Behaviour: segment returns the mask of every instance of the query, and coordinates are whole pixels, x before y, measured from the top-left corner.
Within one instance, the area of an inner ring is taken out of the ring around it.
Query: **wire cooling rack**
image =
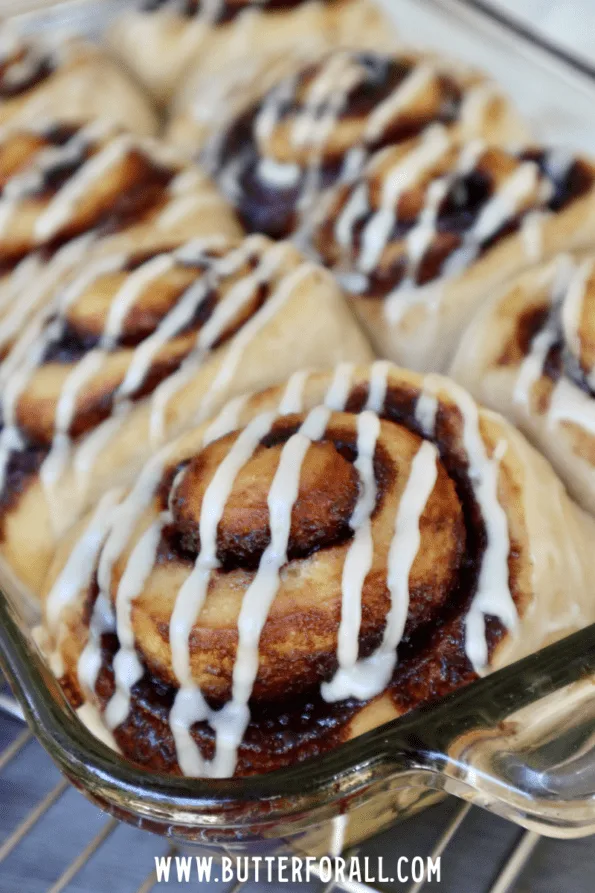
[[[155,856],[175,855],[176,850],[163,839],[119,823],[90,804],[64,780],[24,724],[18,705],[0,682],[0,893],[150,893],[193,888],[174,881],[159,884],[153,870]],[[372,839],[357,850],[358,857],[370,856],[372,866],[379,855],[384,859],[384,875],[391,876],[400,856],[442,857],[440,885],[431,880],[377,887],[364,884],[266,884],[269,893],[421,893],[437,889],[444,893],[562,893],[592,893],[595,873],[595,838],[569,842],[547,840],[451,797],[438,806]],[[241,879],[229,884],[203,882],[199,887],[207,893],[255,893],[265,885]]]

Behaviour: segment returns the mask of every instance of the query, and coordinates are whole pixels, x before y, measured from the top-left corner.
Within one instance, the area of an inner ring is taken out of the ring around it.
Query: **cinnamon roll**
[[[118,65],[97,47],[77,39],[65,39],[51,42],[18,35],[6,26],[0,32],[0,126],[26,125],[52,122],[57,119],[64,123],[77,123],[99,119],[104,119],[141,135],[154,135],[158,128],[158,118],[150,102],[143,92]]]
[[[4,353],[30,315],[42,304],[47,294],[77,262],[90,255],[124,243],[124,247],[154,239],[158,244],[169,234],[188,237],[218,233],[224,236],[239,236],[242,232],[231,209],[204,175],[168,148],[151,139],[134,137],[102,121],[82,126],[57,124],[42,128],[15,129],[0,137],[0,274],[0,355]]]
[[[37,593],[57,541],[85,508],[115,483],[128,480],[156,448],[179,431],[216,410],[229,396],[280,381],[298,366],[320,366],[353,356],[368,360],[371,352],[331,274],[306,260],[293,246],[254,236],[240,242],[219,238],[196,238],[173,247],[102,253],[61,284],[16,340],[0,367],[0,553],[26,587]]]
[[[576,259],[563,254],[547,265],[526,273],[479,313],[463,336],[453,364],[453,374],[484,402],[508,416],[550,460],[572,495],[586,509],[595,514],[595,347],[595,258]]]
[[[320,194],[339,181],[352,181],[371,152],[389,144],[401,144],[425,131],[432,124],[442,124],[448,131],[463,138],[483,136],[496,141],[518,138],[525,131],[509,102],[494,85],[479,74],[457,69],[443,60],[411,53],[392,55],[341,49],[286,77],[229,121],[224,107],[220,113],[221,128],[216,129],[203,150],[203,163],[238,210],[248,231],[261,231],[273,237],[283,237],[308,223],[309,213]]]
[[[213,0],[144,0],[133,10],[123,14],[108,33],[109,44],[159,102],[167,103],[188,73],[222,75],[229,65],[256,55],[264,60],[273,54],[300,51],[305,47],[320,51],[339,46],[391,48],[396,42],[394,26],[372,0]]]
[[[353,298],[353,306],[367,330],[378,353],[411,368],[427,371],[443,371],[451,360],[462,331],[480,302],[525,268],[560,251],[587,247],[595,241],[595,166],[591,160],[561,152],[531,147],[514,151],[487,145],[479,140],[463,143],[452,140],[442,127],[432,127],[420,138],[406,145],[388,147],[371,158],[364,172],[349,184],[340,185],[329,198],[321,202],[311,242],[322,261],[336,273]]]
[[[333,374],[295,374],[286,385],[229,405],[208,423],[186,433],[153,458],[127,494],[111,492],[62,547],[45,585],[45,628],[52,664],[73,706],[102,719],[105,738],[135,763],[160,771],[217,777],[267,772],[320,753],[532,651],[546,641],[595,618],[591,553],[595,523],[569,500],[551,468],[503,418],[480,409],[466,392],[446,379],[401,371],[385,361],[370,367],[339,366]]]

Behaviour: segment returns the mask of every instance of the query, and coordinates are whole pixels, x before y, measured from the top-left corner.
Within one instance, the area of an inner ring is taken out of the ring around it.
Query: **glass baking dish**
[[[66,776],[98,805],[120,819],[181,841],[222,851],[231,849],[262,853],[288,848],[314,855],[334,853],[373,834],[450,793],[548,836],[571,838],[595,833],[595,625],[436,703],[414,711],[323,756],[266,776],[220,781],[168,777],[134,768],[96,740],[76,718],[36,647],[31,631],[36,621],[36,608],[24,602],[10,576],[0,573],[0,663],[33,730]],[[398,21],[402,37],[410,43],[445,50],[489,71],[511,90],[539,140],[587,149],[595,143],[595,77],[476,8],[458,0],[383,0]],[[122,0],[70,0],[57,4],[31,0],[17,17],[27,29],[68,28],[97,37],[114,11],[122,8]],[[0,12],[13,12],[17,4],[0,2]]]

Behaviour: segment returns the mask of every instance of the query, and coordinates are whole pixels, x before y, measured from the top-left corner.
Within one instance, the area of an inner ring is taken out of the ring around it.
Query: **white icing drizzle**
[[[535,337],[532,342],[530,352],[524,360],[520,368],[513,394],[513,399],[515,404],[529,408],[533,387],[541,378],[545,361],[550,350],[559,338],[558,327],[550,322]]]
[[[365,273],[371,273],[377,265],[389,239],[397,219],[398,206],[401,196],[417,182],[424,171],[433,166],[444,155],[451,145],[446,129],[439,124],[429,128],[416,148],[399,161],[384,180],[380,210],[372,217],[362,234],[362,248],[358,263],[358,269]],[[427,241],[433,237],[439,203],[433,202],[430,196],[430,212],[423,221],[424,237],[421,241],[427,248]],[[442,188],[439,199],[444,197],[445,188],[440,180]],[[417,241],[421,240],[418,234]],[[412,240],[413,246],[416,240]]]
[[[588,285],[595,269],[595,263],[591,258],[580,263],[571,279],[561,306],[561,316],[565,340],[572,354],[578,359],[581,353],[580,326],[583,314],[583,309]]]
[[[381,645],[370,657],[358,661],[338,674],[324,693],[325,699],[335,701],[350,697],[366,700],[380,694],[388,685],[397,661],[397,650],[402,638],[408,614],[410,600],[409,577],[421,543],[420,521],[437,479],[438,452],[433,444],[424,441],[413,460],[410,475],[400,501],[388,558],[387,583],[391,598],[391,603]]]
[[[54,435],[50,451],[40,470],[40,476],[48,499],[55,528],[60,531],[60,506],[54,497],[54,489],[66,468],[71,457],[72,442],[69,433],[76,411],[78,397],[85,387],[100,371],[121,334],[123,324],[129,312],[146,288],[158,278],[172,268],[174,261],[173,255],[159,255],[144,264],[129,275],[111,303],[99,348],[92,350],[75,366],[67,378],[59,397],[55,416]],[[61,302],[62,313],[94,282],[102,275],[119,270],[125,260],[120,256],[113,256],[100,261],[93,265],[72,283],[65,292]],[[141,384],[152,358],[151,351],[154,345],[149,337],[135,351],[124,381],[116,393],[115,400],[116,405],[121,402]],[[184,303],[184,299],[167,315],[155,334],[167,331],[168,338],[172,333],[166,322],[173,317],[176,323],[175,309]],[[103,442],[102,436],[107,428],[112,434],[119,425],[108,419],[97,438],[93,441],[94,447]],[[79,460],[77,468],[79,492],[85,492],[86,482],[80,477],[86,465]],[[127,406],[116,415],[119,423],[128,410]],[[92,451],[88,447],[85,454],[87,462]],[[150,348],[142,350],[148,342]]]
[[[482,210],[471,231],[470,237],[473,242],[480,244],[492,237],[502,226],[509,219],[515,215],[523,200],[530,196],[535,190],[538,184],[540,174],[538,165],[534,162],[530,161],[521,164],[494,195]]]
[[[282,109],[291,99],[297,84],[297,76],[293,75],[280,81],[269,93],[259,112],[255,122],[255,134],[259,143],[264,144],[270,139],[277,125]]]
[[[108,312],[102,339],[106,349],[114,345],[121,333],[124,321],[143,292],[158,278],[174,267],[174,257],[169,254],[160,254],[150,259],[126,276],[124,282],[112,300]]]
[[[171,520],[170,512],[164,512],[158,518],[144,533],[134,548],[120,581],[116,597],[116,630],[120,647],[114,658],[114,670],[115,692],[105,708],[105,720],[109,729],[114,729],[124,722],[130,711],[131,688],[144,676],[144,668],[136,652],[132,616],[132,603],[142,591],[153,567],[163,527]]]
[[[393,120],[421,93],[431,84],[435,76],[435,68],[429,63],[421,63],[414,66],[409,74],[389,97],[377,105],[369,118],[366,129],[365,142],[373,144],[379,140]]]
[[[346,103],[349,92],[363,80],[365,72],[349,52],[339,52],[329,56],[308,88],[303,109],[296,117],[291,134],[291,141],[296,148],[308,145],[321,146],[334,125],[341,110]]]
[[[78,676],[82,691],[89,697],[93,696],[101,664],[101,638],[104,632],[117,632],[121,647],[114,661],[116,690],[106,709],[105,716],[106,727],[111,730],[124,721],[129,711],[131,689],[144,672],[135,651],[131,615],[132,606],[152,568],[162,527],[170,518],[169,512],[163,513],[141,538],[132,552],[119,585],[116,600],[116,616],[112,610],[110,596],[113,567],[127,547],[137,522],[153,498],[171,451],[167,447],[147,463],[127,497],[113,508],[109,521],[107,538],[101,550],[97,573],[99,592],[93,611],[89,628],[89,638],[78,662]]]
[[[524,244],[526,257],[530,261],[535,264],[543,259],[544,251],[543,230],[548,214],[540,210],[536,210],[526,215],[522,221],[521,230],[521,236]]]
[[[78,495],[82,498],[87,491],[91,474],[100,455],[107,447],[124,424],[132,408],[132,404],[128,402],[122,402],[114,408],[111,417],[103,422],[82,439],[80,443],[72,451],[72,461]]]
[[[592,260],[588,259],[573,268],[571,260],[567,260],[572,276],[568,272],[569,281],[558,282],[553,298],[554,312],[549,323],[534,340],[530,355],[524,362],[534,374],[533,384],[541,376],[548,351],[559,335],[555,320],[556,316],[555,309],[559,303],[564,338],[571,353],[579,361],[581,354],[580,324],[584,311],[584,303],[589,284],[592,280],[595,264]],[[551,397],[547,418],[548,425],[553,431],[558,423],[571,422],[595,436],[595,405],[592,397],[566,376],[562,375],[554,387]],[[595,386],[595,370],[590,369],[586,377],[590,387]],[[529,387],[525,385],[527,396],[526,407],[529,399],[531,383],[528,372],[522,369],[521,373],[525,372]],[[523,395],[521,377],[519,376],[519,395]],[[548,345],[548,332],[550,336]]]
[[[236,372],[245,351],[250,343],[266,325],[278,314],[301,284],[306,279],[317,269],[314,265],[304,261],[290,273],[283,277],[274,292],[259,311],[244,326],[230,345],[224,362],[219,369],[216,377],[201,404],[197,416],[198,421],[208,417],[216,401],[229,386]]]
[[[11,451],[22,446],[22,440],[18,432],[16,414],[19,399],[40,363],[49,344],[60,335],[62,324],[60,317],[78,294],[79,286],[84,277],[81,277],[64,290],[56,303],[50,303],[48,307],[43,307],[25,330],[13,347],[0,368],[0,380],[3,390],[1,402],[5,427],[0,437],[0,466],[2,470],[0,477],[0,490],[4,484],[4,471]],[[65,425],[68,421],[67,416],[71,402],[71,390],[77,384],[76,380],[68,383],[69,388],[61,409],[61,417]],[[50,471],[61,464],[66,447],[61,443],[52,457],[49,467]],[[44,329],[44,325],[57,308],[58,318]],[[114,263],[113,259],[102,263],[108,266]],[[8,444],[12,444],[7,453],[4,448]],[[50,473],[49,482],[53,482],[53,473]]]
[[[207,774],[208,767],[191,735],[191,727],[196,722],[211,718],[212,713],[199,688],[195,685],[192,674],[189,639],[191,631],[203,607],[212,571],[220,565],[217,556],[217,529],[238,473],[251,457],[261,440],[270,430],[276,416],[272,412],[259,415],[243,430],[218,468],[204,495],[199,523],[201,548],[192,571],[178,593],[170,622],[170,642],[173,669],[180,685],[170,716],[170,724],[176,745],[178,761],[184,774],[193,775]]]
[[[450,188],[459,176],[465,176],[471,172],[476,165],[485,148],[483,141],[476,139],[463,146],[460,150],[458,159],[451,172],[431,182],[427,191],[426,204],[421,213],[417,223],[407,236],[408,269],[406,278],[384,299],[384,313],[387,320],[391,325],[397,325],[412,306],[423,305],[430,309],[437,309],[441,303],[443,292],[443,280],[460,272],[474,259],[477,249],[466,244],[451,256],[445,265],[442,277],[421,287],[415,283],[421,262],[435,235],[440,207]],[[436,130],[436,142],[440,132]]]
[[[60,281],[65,274],[83,257],[95,237],[92,232],[73,240],[61,248],[47,265],[43,265],[36,255],[32,255],[29,262],[31,266],[26,266],[24,261],[11,276],[8,288],[12,306],[0,322],[0,348],[4,348],[18,335],[41,301]],[[18,269],[18,279],[14,279]],[[36,265],[34,259],[38,260]]]
[[[319,407],[311,412],[297,433],[284,446],[268,498],[270,514],[271,540],[261,559],[257,573],[244,596],[238,622],[238,647],[233,673],[232,698],[218,713],[209,709],[202,694],[193,682],[190,660],[189,639],[192,628],[203,606],[211,573],[219,565],[216,555],[217,528],[237,475],[273,424],[276,413],[261,414],[246,427],[217,470],[204,496],[200,521],[201,550],[192,572],[178,594],[170,625],[170,638],[174,671],[181,685],[170,718],[180,766],[186,774],[204,774],[220,777],[233,775],[239,747],[249,721],[248,704],[258,669],[258,642],[279,585],[281,568],[286,562],[292,509],[297,498],[301,467],[311,442],[322,437],[330,415],[330,409]],[[216,732],[216,752],[211,764],[203,760],[190,732],[192,724],[207,718]]]
[[[63,387],[57,404],[54,427],[54,434],[50,450],[40,469],[40,478],[50,505],[52,521],[56,530],[60,529],[59,519],[60,509],[59,504],[54,505],[53,491],[67,466],[71,453],[70,428],[75,415],[78,396],[87,384],[97,375],[103,364],[105,354],[100,350],[91,350],[70,372]]]
[[[203,278],[188,288],[180,300],[164,318],[153,333],[140,344],[135,350],[124,380],[121,385],[116,395],[117,400],[129,398],[140,388],[151,368],[151,364],[162,348],[184,328],[192,319],[197,309],[208,294],[208,282]]]
[[[498,498],[498,483],[500,462],[505,443],[499,444],[492,457],[488,456],[481,433],[478,407],[468,393],[452,383],[448,383],[448,391],[463,419],[463,442],[468,462],[468,476],[485,526],[486,544],[477,583],[477,589],[465,621],[466,637],[465,648],[468,659],[476,672],[480,673],[486,668],[489,659],[485,620],[487,616],[497,617],[510,632],[518,626],[518,613],[510,590],[508,560],[510,545],[507,516]]]
[[[308,379],[311,373],[310,369],[303,369],[295,372],[290,378],[283,396],[279,405],[279,415],[285,415],[301,413],[303,405],[304,390]]]
[[[2,283],[0,294],[0,312],[3,313],[9,309],[18,296],[21,296],[26,288],[30,286],[34,277],[40,273],[42,269],[42,263],[38,254],[33,253],[28,255],[15,267],[7,281]]]
[[[94,692],[101,667],[102,660],[101,647],[101,638],[104,633],[115,632],[115,617],[108,597],[100,593],[95,602],[89,626],[88,639],[77,664],[77,673],[82,692],[87,697],[92,697]]]
[[[205,276],[207,286],[216,287],[220,277],[230,275],[240,268],[253,251],[261,251],[259,264],[251,274],[240,279],[229,291],[198,335],[195,348],[176,372],[167,379],[154,391],[151,403],[150,430],[151,442],[155,444],[162,442],[165,434],[165,415],[168,405],[177,393],[194,378],[215,343],[259,287],[270,280],[276,273],[291,249],[285,242],[266,247],[260,236],[247,238],[240,247],[214,263],[210,275]],[[219,379],[224,384],[234,373],[244,348],[237,349],[238,340],[249,341],[253,334],[245,335],[246,331],[256,333],[260,327],[276,310],[271,311],[272,296],[236,335],[212,386],[219,392]],[[203,419],[209,415],[205,411]]]
[[[330,410],[324,407],[317,407],[309,414],[297,434],[290,438],[283,448],[276,473],[270,489],[268,499],[271,542],[263,554],[256,574],[243,599],[238,622],[238,643],[236,659],[233,670],[232,698],[211,721],[216,733],[216,754],[212,771],[215,776],[223,778],[234,774],[238,751],[250,718],[248,704],[257,675],[259,659],[258,647],[261,634],[279,586],[281,569],[286,562],[292,510],[298,495],[301,467],[311,443],[323,436],[330,417]]]
[[[353,240],[353,234],[356,223],[369,212],[370,202],[368,187],[366,183],[360,183],[355,187],[343,209],[337,217],[334,228],[335,237],[339,245],[345,249],[349,248]],[[360,262],[360,266],[363,266],[363,262]]]
[[[20,449],[24,444],[18,428],[17,411],[19,399],[27,385],[31,374],[41,360],[46,347],[45,336],[38,337],[32,344],[29,352],[21,367],[5,382],[2,397],[2,407],[4,427],[0,435],[0,492],[4,489],[8,462],[13,451]]]
[[[412,462],[411,472],[399,504],[395,526],[395,530],[389,553],[387,582],[391,597],[391,605],[378,658],[381,659],[383,654],[394,655],[403,635],[409,607],[409,577],[421,543],[420,521],[437,481],[439,454],[435,446],[424,440]],[[388,682],[387,678],[376,693],[382,690]],[[377,684],[383,680],[377,680]]]
[[[408,235],[406,241],[410,267],[409,279],[414,281],[421,263],[436,234],[438,218],[440,207],[447,195],[450,184],[448,178],[442,178],[431,183],[427,195],[427,203],[420,216],[417,224]]]
[[[142,513],[149,505],[162,476],[168,456],[168,450],[164,449],[145,465],[134,486],[127,497],[115,510],[111,530],[101,554],[98,569],[98,580],[99,590],[107,596],[110,592],[113,566],[127,546],[135,526]]]
[[[77,364],[67,378],[58,399],[54,436],[50,452],[42,466],[41,477],[55,521],[59,526],[60,518],[59,505],[55,504],[55,488],[71,458],[72,446],[69,431],[75,415],[78,397],[85,386],[99,371],[119,336],[126,317],[145,289],[174,265],[178,254],[157,255],[130,274],[112,301],[100,345]],[[115,395],[113,415],[83,440],[75,454],[74,465],[79,495],[86,492],[90,473],[99,455],[122,425],[133,405],[128,400],[142,383],[155,355],[192,317],[199,303],[209,292],[213,277],[207,273],[186,291],[182,298],[164,318],[154,333],[135,349],[124,380]],[[257,269],[233,285],[197,338],[197,350],[181,371],[184,382],[192,377],[211,347],[263,283],[275,275],[291,248],[286,244],[269,246],[259,237],[252,237],[239,248],[214,262],[215,275],[230,275],[243,264],[252,250],[264,248]],[[303,264],[280,280],[273,295],[235,337],[204,400],[201,416],[206,418],[220,393],[229,385],[248,343],[278,311],[311,270],[311,265]],[[8,379],[3,403],[7,425],[0,437],[0,476],[4,472],[11,452],[22,445],[15,425],[11,421],[18,399],[49,343],[60,335],[56,326],[41,328],[46,316],[41,316],[39,343],[23,344],[13,374]],[[121,269],[126,258],[118,256],[99,261],[74,280],[62,293],[58,306],[59,316],[101,275]],[[161,394],[176,393],[181,378],[175,375],[165,382]],[[186,251],[204,249],[204,243],[195,242],[180,250],[180,256]],[[154,397],[153,411],[159,405],[159,387]]]
[[[96,738],[111,749],[120,754],[120,750],[112,734],[106,726],[100,713],[97,707],[89,702],[84,702],[76,711],[77,717],[91,733]]]
[[[325,405],[330,408],[336,411],[343,411],[347,403],[351,386],[352,379],[356,366],[352,363],[344,362],[337,365],[334,375],[325,397]]]
[[[432,437],[435,433],[436,422],[438,410],[438,400],[435,394],[424,389],[421,391],[416,403],[415,416],[416,420],[419,424],[422,432],[426,437]]]
[[[357,421],[358,430],[357,457],[354,465],[360,477],[360,494],[350,523],[354,536],[346,556],[342,578],[342,598],[341,617],[338,635],[338,669],[333,679],[320,685],[322,697],[329,702],[341,700],[350,695],[352,675],[358,659],[362,599],[364,583],[372,565],[374,551],[372,533],[371,517],[375,507],[377,490],[374,471],[374,456],[380,431],[380,420],[376,414],[368,410],[359,415]]]
[[[203,445],[207,445],[216,440],[237,429],[240,415],[249,398],[249,395],[242,395],[226,403],[219,414],[209,426],[204,434]]]
[[[553,429],[558,422],[571,422],[586,430],[595,437],[595,405],[592,397],[583,391],[571,381],[565,377],[561,377],[553,391],[548,412],[548,424]]]
[[[559,328],[555,318],[556,314],[552,312],[547,323],[533,339],[528,353],[520,367],[513,393],[513,403],[525,411],[530,411],[531,396],[535,385],[541,378],[546,358],[551,348],[559,338]],[[551,303],[554,308],[563,303],[570,289],[572,290],[571,309],[574,312],[582,301],[582,286],[584,270],[577,273],[574,261],[567,255],[562,255],[556,260],[550,298]],[[569,331],[570,343],[572,345],[572,333]]]
[[[388,383],[388,375],[392,364],[386,360],[378,360],[372,365],[369,383],[369,392],[366,405],[366,409],[372,411],[377,414],[381,413],[384,407]]]
[[[298,164],[292,163],[282,163],[278,162],[273,159],[265,157],[259,162],[258,173],[261,179],[279,188],[289,188],[298,184],[301,177],[301,170]]]
[[[45,620],[47,628],[55,646],[54,667],[59,656],[60,634],[59,624],[64,610],[72,604],[83,589],[89,586],[99,553],[108,531],[113,511],[123,495],[121,490],[115,489],[106,493],[100,501],[88,525],[74,547],[63,569],[51,588],[45,603]],[[63,675],[64,668],[56,674]]]
[[[407,272],[397,287],[385,297],[384,310],[387,322],[397,326],[412,306],[422,304],[430,309],[437,309],[442,299],[444,282],[461,274],[476,260],[483,244],[497,233],[508,219],[523,211],[525,203],[548,202],[552,186],[548,180],[540,184],[540,168],[535,161],[522,162],[485,204],[461,245],[445,262],[439,278],[423,286],[416,285],[420,266],[436,235],[441,205],[458,177],[469,175],[486,149],[483,140],[471,141],[460,148],[457,161],[448,173],[430,181],[426,191],[425,203],[416,223],[405,238]],[[377,266],[390,238],[398,218],[398,207],[401,196],[409,189],[449,151],[453,144],[446,129],[439,124],[427,129],[415,149],[408,153],[384,176],[380,205],[362,231],[359,251],[353,272],[338,271],[342,284],[349,290],[357,293],[367,289],[369,276]],[[335,224],[335,238],[345,253],[354,248],[354,228],[370,211],[369,186],[366,180],[355,185]],[[540,259],[542,252],[542,228],[548,212],[536,208],[523,214],[521,233],[529,259]],[[368,173],[384,164],[389,150],[385,150],[376,156]]]
[[[128,135],[122,135],[113,139],[76,172],[66,183],[51,200],[48,206],[36,221],[34,230],[36,241],[41,242],[46,242],[53,238],[68,222],[76,205],[83,200],[92,183],[101,179],[120,161],[133,144],[132,137]]]

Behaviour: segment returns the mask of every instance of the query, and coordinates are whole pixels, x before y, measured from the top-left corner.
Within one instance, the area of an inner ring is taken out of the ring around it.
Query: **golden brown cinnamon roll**
[[[472,322],[463,337],[454,361],[453,374],[488,405],[494,407],[514,421],[550,460],[573,496],[583,507],[595,514],[595,391],[593,369],[595,364],[595,260],[591,257],[579,260],[564,254],[549,264],[531,271],[513,283],[507,291],[483,309]]]
[[[4,353],[32,312],[43,303],[46,294],[82,258],[122,243],[124,248],[154,239],[158,244],[169,234],[188,237],[210,234],[239,237],[241,230],[232,210],[204,175],[168,148],[151,139],[134,137],[102,121],[83,126],[56,124],[47,127],[12,130],[0,138],[0,270],[4,275],[0,282],[0,354]]]
[[[108,39],[115,52],[160,102],[167,103],[189,72],[200,75],[224,75],[228,67],[240,59],[247,63],[253,55],[265,59],[276,53],[300,52],[307,48],[313,51],[323,51],[338,46],[353,46],[388,49],[396,43],[395,28],[372,0],[236,0],[194,0],[143,0],[135,10],[124,14],[109,31]]]
[[[371,152],[389,144],[401,144],[440,123],[452,134],[464,138],[482,136],[497,141],[518,137],[524,130],[506,97],[481,75],[454,69],[451,64],[439,59],[411,53],[396,55],[340,50],[280,80],[275,86],[228,122],[223,108],[220,130],[216,130],[203,151],[203,161],[240,214],[248,230],[264,232],[274,237],[283,237],[307,224],[310,210],[321,193],[339,181],[352,182]]]
[[[45,626],[53,666],[75,708],[85,703],[102,716],[106,735],[130,760],[153,769],[190,775],[227,776],[270,771],[317,754],[462,685],[594,617],[590,552],[595,523],[568,499],[550,467],[503,418],[479,409],[468,394],[445,378],[418,376],[380,361],[370,368],[341,365],[334,374],[295,374],[286,385],[230,405],[211,422],[189,432],[152,459],[127,495],[111,492],[63,547],[46,581]]]
[[[97,119],[104,119],[141,135],[154,135],[158,128],[158,118],[149,100],[138,86],[107,56],[95,46],[74,39],[49,42],[18,35],[5,26],[0,32],[0,125],[37,125],[59,120],[64,123],[91,121]]]
[[[595,228],[595,167],[590,159],[532,147],[514,151],[487,145],[480,141],[461,143],[451,140],[443,128],[433,127],[415,142],[377,152],[354,183],[339,186],[330,198],[322,201],[312,241],[322,261],[331,268],[353,296],[353,303],[379,354],[412,368],[428,371],[443,371],[452,358],[461,333],[480,302],[525,268],[560,251],[593,244]]]
[[[88,505],[115,482],[127,480],[164,440],[210,414],[232,395],[280,381],[298,366],[316,366],[353,356],[368,360],[372,354],[331,274],[304,259],[295,247],[256,236],[240,242],[214,238],[200,239],[161,250],[155,247],[132,253],[106,253],[85,265],[55,292],[20,335],[0,367],[0,405],[3,427],[0,437],[1,553],[23,582],[37,592],[58,539]]]

